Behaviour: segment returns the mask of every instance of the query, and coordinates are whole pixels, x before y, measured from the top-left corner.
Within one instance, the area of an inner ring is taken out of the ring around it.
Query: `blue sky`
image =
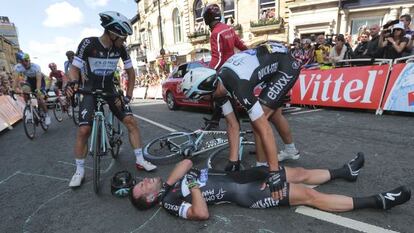
[[[48,65],[51,62],[55,62],[59,69],[63,70],[63,64],[66,59],[65,54],[66,50],[72,50],[76,52],[77,47],[83,37],[98,36],[102,34],[103,30],[100,24],[99,13],[107,10],[117,11],[125,15],[126,17],[131,18],[137,13],[137,5],[134,0],[1,0],[0,16],[8,16],[10,21],[14,23],[18,29],[20,48],[31,56],[33,62],[39,64],[43,72],[47,74],[50,72]]]

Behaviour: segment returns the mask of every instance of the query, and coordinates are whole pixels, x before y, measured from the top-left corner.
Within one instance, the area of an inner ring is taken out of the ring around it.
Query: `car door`
[[[175,98],[181,100],[185,98],[184,94],[181,92],[181,88],[180,88],[182,80],[184,76],[188,71],[187,72],[188,63],[186,63],[179,66],[178,67],[176,71],[172,75],[172,83],[174,91]]]

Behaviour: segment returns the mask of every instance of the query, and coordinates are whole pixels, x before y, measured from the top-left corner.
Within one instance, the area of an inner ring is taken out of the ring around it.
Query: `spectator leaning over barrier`
[[[377,24],[372,24],[369,29],[371,38],[367,45],[367,51],[366,55],[370,58],[383,58],[383,48],[379,47],[379,42],[380,36],[379,34],[380,30],[380,26]]]
[[[399,17],[401,23],[403,23],[405,32],[405,38],[406,36],[409,40],[405,50],[404,51],[402,56],[405,56],[414,55],[414,30],[411,30],[410,26],[412,17],[408,14],[404,14],[406,15],[401,15],[400,18]]]
[[[362,41],[358,44],[353,53],[353,58],[365,58],[367,57],[368,43],[369,38],[370,34],[369,32],[365,31],[360,35],[360,40]]]
[[[326,42],[325,36],[322,34],[317,36],[317,39],[314,52],[315,61],[322,65],[323,64],[329,63],[329,55],[331,48],[332,47],[328,44]]]
[[[304,62],[303,65],[307,65],[313,63],[314,61],[314,49],[311,43],[311,39],[307,38],[305,39],[303,39],[303,43],[304,59],[302,61]]]
[[[402,23],[398,23],[392,26],[391,34],[389,30],[382,30],[380,35],[379,46],[384,48],[384,58],[391,59],[395,59],[401,57],[402,57],[403,52],[407,45],[409,41],[408,38],[404,37],[405,33],[404,29],[404,25]]]
[[[329,56],[329,61],[335,66],[339,61],[344,59],[348,48],[345,44],[345,38],[342,36],[338,35],[335,40],[335,45],[331,50]]]

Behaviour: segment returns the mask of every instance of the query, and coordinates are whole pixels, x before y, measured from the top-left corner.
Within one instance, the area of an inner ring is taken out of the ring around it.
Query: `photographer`
[[[398,22],[392,26],[392,30],[388,29],[381,31],[379,43],[379,47],[384,48],[384,58],[390,59],[394,59],[402,57],[402,54],[406,47],[409,41],[410,40],[403,35],[405,35],[404,26],[403,24]],[[389,23],[385,24],[389,26]]]

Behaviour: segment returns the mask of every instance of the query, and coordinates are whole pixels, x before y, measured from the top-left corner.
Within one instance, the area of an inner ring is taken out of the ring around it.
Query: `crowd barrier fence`
[[[408,56],[397,60],[383,59],[375,59],[374,65],[338,68],[327,70],[302,70],[296,82],[291,91],[291,104],[348,108],[365,109],[376,110],[376,114],[382,114],[384,110],[389,111],[414,112],[414,56]],[[342,60],[342,62],[371,61],[371,59],[352,59],[350,60]],[[407,63],[398,63],[405,60]]]
[[[0,96],[0,131],[2,131],[7,128],[11,128],[13,124],[22,119],[23,110],[25,105],[23,98],[19,97],[15,100],[9,96]]]

